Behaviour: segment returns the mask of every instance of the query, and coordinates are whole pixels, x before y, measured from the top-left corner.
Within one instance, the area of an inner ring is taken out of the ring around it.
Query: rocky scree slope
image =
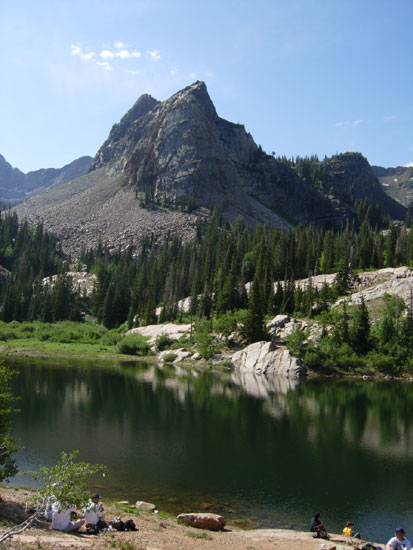
[[[199,212],[198,215],[175,211],[168,212],[161,209],[150,211],[139,207],[133,192],[122,187],[120,175],[107,173],[104,169],[99,169],[88,175],[61,186],[48,193],[34,197],[14,208],[20,219],[26,219],[30,225],[44,224],[45,228],[58,236],[62,243],[63,251],[74,258],[78,258],[82,249],[96,248],[99,242],[111,246],[114,250],[119,248],[123,250],[130,245],[137,245],[143,236],[153,234],[160,237],[168,231],[189,240],[194,234],[194,224],[199,215],[205,215],[207,212]]]
[[[59,169],[51,168],[35,170],[25,174],[18,169],[12,167],[0,154],[0,199],[14,201],[19,201],[24,200],[31,196],[43,193],[60,185],[77,178],[87,173],[93,159],[87,156],[81,157]]]

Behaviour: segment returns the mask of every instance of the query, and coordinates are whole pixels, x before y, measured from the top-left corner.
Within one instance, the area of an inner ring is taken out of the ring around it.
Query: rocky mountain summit
[[[53,168],[41,169],[29,172],[25,174],[17,168],[13,168],[5,159],[1,154],[0,156],[0,199],[14,201],[19,201],[24,200],[31,196],[43,193],[79,177],[87,173],[92,162],[92,158],[87,156],[81,157],[59,169]]]
[[[231,223],[240,214],[250,227],[265,222],[284,228],[296,223],[305,224],[312,223],[341,226],[353,216],[357,202],[365,198],[381,207],[382,212],[394,218],[403,219],[406,209],[385,194],[365,158],[356,153],[345,153],[314,164],[309,170],[318,174],[318,179],[310,178],[293,163],[280,161],[264,152],[242,125],[229,122],[219,117],[210,98],[205,83],[197,81],[161,103],[147,94],[140,97],[133,106],[113,128],[94,158],[87,175],[70,183],[33,198],[16,208],[17,214],[32,223],[40,221],[62,239],[64,249],[77,256],[82,246],[95,246],[99,240],[113,247],[137,244],[143,235],[154,232],[160,238],[170,230],[190,238],[193,221],[213,208],[218,208]]]
[[[329,202],[309,184],[301,180],[291,168],[265,154],[242,125],[229,122],[219,117],[203,82],[196,82],[163,102],[158,102],[149,96],[142,96],[120,122],[112,128],[109,137],[98,152],[90,170],[104,167],[113,171],[122,173],[126,185],[150,198],[155,204],[179,206],[186,206],[191,200],[195,205],[220,208],[231,222],[240,213],[250,225],[266,221],[281,226],[286,226],[286,218],[293,218],[300,223],[333,218],[335,213]]]

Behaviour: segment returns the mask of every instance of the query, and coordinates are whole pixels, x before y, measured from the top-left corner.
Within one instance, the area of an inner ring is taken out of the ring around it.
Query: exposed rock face
[[[372,171],[379,180],[385,192],[391,197],[402,204],[407,207],[413,204],[413,166],[401,166],[394,168],[385,168],[377,166],[372,166]]]
[[[186,513],[178,515],[177,519],[178,523],[182,523],[189,526],[202,529],[207,529],[213,531],[218,531],[223,529],[226,524],[225,520],[222,516],[214,514],[208,513]]]
[[[190,324],[182,324],[166,323],[168,324],[153,325],[149,325],[141,327],[134,328],[128,331],[127,334],[132,333],[138,333],[145,337],[149,337],[148,341],[151,345],[155,343],[156,338],[162,335],[166,335],[172,339],[176,339],[177,340],[181,337],[188,334],[190,330],[191,326]]]
[[[23,200],[31,196],[45,192],[56,187],[86,174],[90,167],[93,158],[87,156],[82,157],[59,169],[50,168],[29,172],[25,174],[16,168],[13,168],[0,154],[0,199],[13,200]]]
[[[374,205],[378,204],[384,214],[388,214],[391,218],[398,219],[404,219],[405,213],[405,208],[387,195],[384,191],[367,160],[359,153],[343,153],[345,154],[335,155],[331,159],[324,163],[324,189],[339,201],[345,209],[347,204],[356,202],[366,198]]]
[[[292,169],[262,152],[242,125],[234,124],[219,118],[203,82],[197,82],[161,103],[148,96],[142,96],[128,114],[112,130],[108,139],[96,155],[92,169],[105,166],[122,172],[127,183],[139,191],[152,193],[155,201],[162,203],[185,204],[191,196],[199,205],[220,208],[231,221],[240,213],[251,225],[264,221],[286,227],[285,215],[303,223],[324,217],[331,218],[335,214],[327,200],[310,185],[303,184]]]
[[[306,374],[306,369],[298,358],[292,356],[288,350],[277,350],[273,342],[256,342],[241,350],[232,356],[232,362],[235,368],[243,372],[248,372],[258,374],[277,374],[285,376],[299,377]]]
[[[20,193],[19,189],[21,189],[24,183],[24,173],[17,169],[12,167],[5,159],[1,154],[0,157],[0,198],[5,199],[13,199]]]

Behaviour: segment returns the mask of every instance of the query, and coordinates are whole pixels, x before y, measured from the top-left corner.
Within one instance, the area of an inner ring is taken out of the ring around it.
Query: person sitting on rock
[[[351,537],[353,535],[353,531],[354,523],[349,521],[346,524],[346,525],[343,530],[343,535]]]
[[[76,507],[70,505],[66,503],[61,503],[57,500],[52,503],[51,507],[52,511],[52,529],[67,532],[71,532],[76,531],[85,523],[84,520],[71,521],[71,513],[76,511]]]
[[[326,530],[320,519],[320,513],[315,513],[312,519],[310,526],[310,532],[313,532],[313,536],[316,538],[323,538],[327,539],[329,538]]]
[[[101,529],[107,527],[107,523],[103,520],[104,514],[104,510],[102,502],[99,500],[100,496],[96,493],[91,496],[87,505],[83,509],[84,516],[84,520],[86,527],[91,526],[95,526]]]

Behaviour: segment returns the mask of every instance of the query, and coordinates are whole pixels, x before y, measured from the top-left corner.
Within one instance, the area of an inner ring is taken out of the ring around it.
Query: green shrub
[[[17,331],[5,328],[1,328],[3,329],[0,329],[0,341],[4,341],[13,340],[19,338]]]
[[[124,336],[121,334],[116,330],[112,330],[107,332],[100,338],[100,343],[103,345],[109,346],[113,346],[117,345]]]
[[[166,334],[162,334],[157,337],[155,342],[156,350],[160,352],[170,348],[173,343],[177,341],[176,340],[171,338]]]
[[[148,343],[144,337],[138,333],[133,333],[125,336],[118,343],[116,347],[118,353],[129,355],[133,355],[142,356],[150,354],[150,347]]]
[[[170,352],[172,353],[169,353],[165,354],[162,358],[165,363],[171,363],[175,361],[178,356],[176,353]]]

